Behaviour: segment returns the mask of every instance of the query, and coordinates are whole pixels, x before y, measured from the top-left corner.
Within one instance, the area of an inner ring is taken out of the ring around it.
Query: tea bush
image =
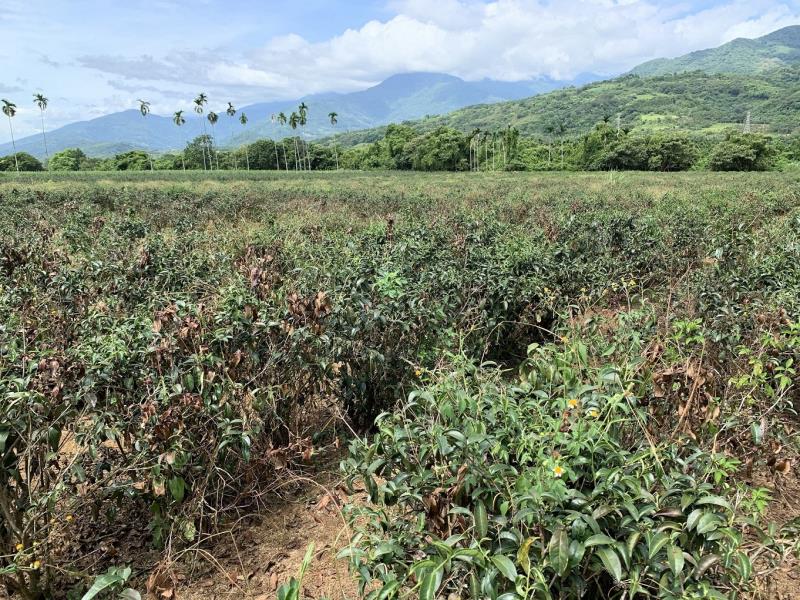
[[[634,507],[677,505],[667,487],[724,483],[699,475],[707,439],[715,442],[714,461],[726,450],[753,467],[782,465],[796,442],[793,413],[796,400],[800,183],[791,175],[588,176],[320,174],[305,176],[249,173],[186,173],[0,175],[0,454],[0,581],[24,597],[52,597],[65,581],[86,587],[88,575],[126,566],[108,553],[90,565],[68,543],[78,522],[94,521],[110,536],[133,523],[153,545],[170,551],[206,540],[230,515],[252,509],[282,469],[294,467],[336,441],[342,417],[363,434],[421,383],[417,373],[446,367],[452,354],[513,367],[526,363],[528,346],[567,337],[586,348],[576,380],[598,388],[588,394],[604,412],[622,385],[597,375],[604,364],[618,365],[620,382],[635,381],[636,405],[616,400],[605,421],[596,446],[580,434],[576,452],[594,457],[591,470],[575,453],[561,478],[545,477],[562,495],[532,507],[530,561],[550,538],[534,531],[539,518],[549,529],[574,501],[564,487],[566,480],[594,506],[629,495]],[[459,417],[477,429],[485,416],[484,393],[513,408],[519,431],[564,443],[554,392],[528,380],[515,387],[469,369],[463,389],[476,412]],[[704,550],[721,556],[707,574],[735,583],[739,549],[734,538],[708,539],[691,527],[669,542],[699,561]],[[619,541],[665,520],[645,511],[638,518],[603,514],[601,533]],[[516,439],[496,438],[508,446],[507,465],[547,471],[545,441],[533,443],[524,457]],[[638,550],[618,557],[627,582],[638,567],[641,585],[649,590],[664,554],[645,560]],[[603,545],[569,564],[593,574],[592,586],[612,582],[595,560]],[[669,590],[702,586],[686,565],[664,583]],[[637,500],[637,491],[603,487],[603,469],[651,495]],[[675,433],[700,448],[695,456],[673,451],[663,442]],[[408,414],[441,419],[432,403],[418,398]],[[398,554],[397,578],[414,587],[407,573],[414,561]],[[657,455],[640,446],[642,412]],[[427,474],[417,490],[406,480],[408,497],[429,495]],[[729,528],[734,515],[723,506],[710,505]],[[404,443],[417,444],[433,435],[423,427]],[[502,517],[501,506],[483,495],[488,514]],[[438,387],[430,392],[435,400],[455,391]],[[511,427],[505,416],[488,412],[500,425]],[[494,590],[507,590],[501,579],[490,578]],[[569,534],[578,544],[589,536]]]
[[[475,598],[633,597],[646,594],[663,598],[728,597],[725,593],[750,577],[752,570],[735,516],[735,509],[724,496],[728,485],[716,485],[708,476],[709,455],[695,449],[656,443],[643,426],[648,417],[638,396],[641,384],[628,378],[633,374],[612,366],[590,370],[580,346],[561,349],[533,345],[520,382],[505,381],[495,369],[480,369],[461,360],[452,371],[435,375],[433,383],[412,394],[399,412],[378,417],[378,432],[368,445],[355,440],[343,468],[368,491],[370,504],[351,507],[350,519],[357,532],[344,556],[349,556],[368,599],[402,597],[406,591],[417,591],[420,598],[454,595]]]

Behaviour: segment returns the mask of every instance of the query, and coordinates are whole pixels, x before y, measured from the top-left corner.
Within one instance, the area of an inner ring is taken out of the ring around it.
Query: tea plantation
[[[23,598],[82,597],[93,583],[100,595],[144,589],[148,566],[129,556],[103,551],[99,539],[135,534],[165,557],[208,544],[230,518],[259,511],[258,499],[281,478],[318,455],[340,459],[344,483],[367,498],[343,508],[353,537],[343,555],[366,598],[719,598],[755,596],[798,552],[799,513],[773,510],[783,495],[797,489],[800,328],[800,175],[788,173],[581,174],[463,173],[146,173],[4,174],[0,185],[0,585]],[[72,552],[69,541],[81,523],[94,526],[100,551]],[[297,579],[277,589],[278,598],[303,598]]]

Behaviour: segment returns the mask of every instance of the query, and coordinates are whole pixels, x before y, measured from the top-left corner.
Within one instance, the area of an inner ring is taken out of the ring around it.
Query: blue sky
[[[568,79],[580,73],[618,74],[647,59],[715,46],[738,37],[756,37],[787,25],[800,24],[800,0],[707,0],[667,2],[656,0],[397,0],[301,1],[142,0],[4,0],[0,9],[0,38],[5,44],[0,66],[0,96],[16,102],[21,109],[14,122],[19,137],[37,132],[38,112],[31,100],[33,92],[43,91],[51,100],[47,115],[49,127],[134,107],[138,97],[149,100],[155,113],[167,114],[188,106],[197,91],[208,92],[213,109],[224,107],[229,99],[240,105],[269,100],[295,98],[310,93],[364,89],[397,72],[442,71],[468,79],[520,80],[541,77]],[[9,141],[8,127],[0,127],[0,142]]]

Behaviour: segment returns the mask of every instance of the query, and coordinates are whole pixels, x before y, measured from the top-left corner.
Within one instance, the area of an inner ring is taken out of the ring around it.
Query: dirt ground
[[[788,476],[766,479],[758,479],[751,481],[753,485],[770,489],[773,495],[773,499],[767,511],[766,520],[781,526],[794,519],[800,518],[800,475],[796,467]],[[800,600],[800,559],[790,554],[784,558],[777,570],[760,575],[756,580],[756,589],[752,597],[759,599],[772,600]],[[756,563],[757,570],[760,565]]]
[[[213,549],[213,557],[199,558],[195,572],[185,568],[178,574],[174,597],[183,600],[218,600],[236,598],[267,600],[275,599],[277,587],[297,574],[309,544],[315,543],[314,557],[301,587],[308,600],[356,600],[358,596],[356,581],[349,576],[346,560],[336,560],[336,555],[349,543],[349,531],[340,510],[340,505],[348,499],[342,490],[336,488],[337,481],[335,472],[326,470],[285,494],[285,498],[274,498],[258,518],[240,524],[231,532],[220,537]]]

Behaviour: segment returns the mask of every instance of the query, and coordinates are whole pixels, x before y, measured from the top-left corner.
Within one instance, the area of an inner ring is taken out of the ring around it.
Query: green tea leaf
[[[611,548],[605,547],[600,547],[595,550],[595,553],[599,556],[607,572],[612,575],[616,582],[620,582],[622,579],[622,567],[619,559],[616,553]]]
[[[501,555],[494,555],[491,559],[494,564],[503,575],[508,579],[513,582],[516,580],[517,576],[516,568],[513,562],[505,556]]]

